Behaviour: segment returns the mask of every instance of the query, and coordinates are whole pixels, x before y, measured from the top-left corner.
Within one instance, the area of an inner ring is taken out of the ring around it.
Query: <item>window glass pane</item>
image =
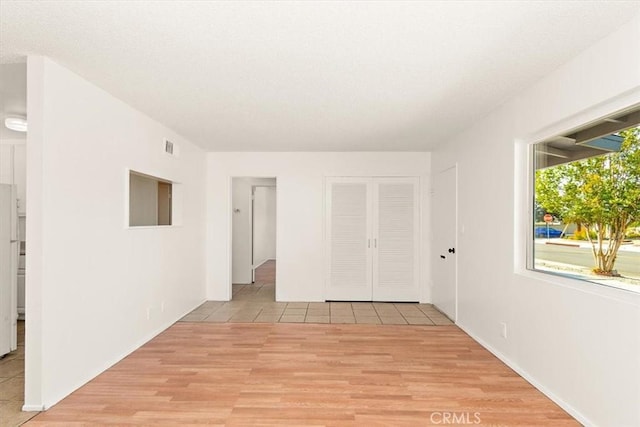
[[[533,149],[534,168],[533,249],[533,269],[640,292],[640,128],[619,119],[621,130],[603,135],[602,130],[611,129],[612,119],[570,135],[557,137],[535,145]]]

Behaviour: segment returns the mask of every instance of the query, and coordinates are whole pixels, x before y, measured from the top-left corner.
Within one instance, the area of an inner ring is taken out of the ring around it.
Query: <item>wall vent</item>
[[[163,140],[162,151],[166,154],[175,158],[179,157],[180,153],[180,149],[179,145],[165,138]]]
[[[170,155],[174,155],[174,143],[166,139],[164,141],[164,152]]]

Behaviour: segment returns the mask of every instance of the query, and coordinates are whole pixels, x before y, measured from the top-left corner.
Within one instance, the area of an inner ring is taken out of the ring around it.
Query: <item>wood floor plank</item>
[[[443,425],[443,417],[459,421],[481,421],[476,425],[559,426],[580,425],[557,406],[455,326],[292,324],[194,323],[182,322],[176,324],[49,410],[35,417],[28,425],[127,424],[260,426],[301,425],[332,426],[375,425]]]

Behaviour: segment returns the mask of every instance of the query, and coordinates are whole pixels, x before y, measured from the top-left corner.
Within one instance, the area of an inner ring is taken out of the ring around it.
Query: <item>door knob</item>
[[[455,254],[455,248],[449,248],[448,251],[450,253]]]

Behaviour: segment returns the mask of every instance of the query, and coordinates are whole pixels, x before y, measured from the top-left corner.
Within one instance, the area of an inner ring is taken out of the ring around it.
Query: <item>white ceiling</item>
[[[351,2],[53,1],[0,1],[0,63],[24,62],[26,54],[45,54],[170,127],[209,151],[284,151],[427,150],[460,131],[640,12],[639,1],[439,2]]]

